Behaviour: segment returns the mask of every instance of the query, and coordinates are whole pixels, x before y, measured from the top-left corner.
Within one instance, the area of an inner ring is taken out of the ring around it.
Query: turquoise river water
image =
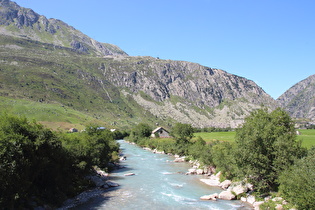
[[[246,210],[251,207],[239,201],[226,201],[222,200],[214,201],[204,201],[200,200],[201,196],[215,193],[219,193],[223,190],[217,187],[211,187],[198,180],[206,177],[199,175],[185,175],[190,166],[186,163],[173,163],[174,157],[162,154],[155,154],[149,151],[144,150],[138,146],[130,144],[120,139],[119,141],[123,154],[128,158],[122,164],[125,168],[115,171],[110,176],[110,180],[119,184],[120,186],[108,191],[103,194],[92,199],[88,202],[80,206],[75,207],[75,209],[115,209],[119,210],[128,209],[180,209],[184,210],[189,209],[239,209]],[[128,173],[134,173],[134,176],[124,176]]]

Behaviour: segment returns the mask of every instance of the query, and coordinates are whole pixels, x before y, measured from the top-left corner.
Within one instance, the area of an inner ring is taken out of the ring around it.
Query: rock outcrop
[[[297,118],[304,118],[315,119],[315,74],[299,82],[293,86],[278,98],[277,100],[281,105],[284,108],[289,112],[292,117]]]
[[[244,117],[248,115],[253,109],[260,108],[262,104],[272,109],[278,106],[276,102],[258,86],[252,81],[245,78],[230,74],[222,70],[211,68],[194,63],[183,61],[162,60],[150,57],[125,57],[119,60],[119,64],[114,60],[107,63],[103,72],[105,77],[113,84],[117,87],[124,88],[124,94],[132,96],[135,101],[147,111],[156,116],[163,119],[171,118],[179,122],[191,124],[196,127],[236,127],[243,122]]]

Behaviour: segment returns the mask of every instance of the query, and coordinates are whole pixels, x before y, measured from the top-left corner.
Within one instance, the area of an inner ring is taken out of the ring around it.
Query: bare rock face
[[[289,112],[292,117],[299,118],[304,118],[315,119],[315,74],[299,82],[293,86],[278,98],[277,100],[281,105],[284,108]]]
[[[120,60],[119,64],[114,60],[106,65],[106,69],[103,70],[105,77],[113,84],[117,87],[121,87],[129,91],[124,93],[131,95],[138,104],[154,115],[160,118],[171,118],[179,122],[191,124],[196,127],[237,127],[252,110],[258,108],[263,104],[271,109],[277,106],[276,102],[257,85],[252,81],[245,78],[230,74],[222,70],[211,68],[194,63],[182,61],[163,60],[150,57],[126,57]]]

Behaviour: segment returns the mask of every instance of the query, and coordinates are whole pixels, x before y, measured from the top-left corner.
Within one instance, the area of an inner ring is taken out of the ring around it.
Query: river
[[[86,203],[74,208],[77,209],[115,209],[119,210],[128,209],[180,209],[184,210],[189,209],[239,209],[246,210],[252,208],[239,201],[226,201],[222,200],[214,201],[204,201],[200,200],[200,196],[221,192],[222,190],[217,187],[211,187],[203,183],[199,179],[204,177],[200,175],[185,175],[190,166],[186,163],[177,163],[173,162],[174,158],[170,156],[161,154],[155,154],[149,151],[144,150],[138,146],[130,144],[120,139],[119,141],[123,154],[128,158],[120,164],[126,167],[116,171],[110,175],[110,180],[119,184],[120,186],[112,189],[99,196],[95,197]],[[134,173],[134,176],[124,176],[128,173]]]

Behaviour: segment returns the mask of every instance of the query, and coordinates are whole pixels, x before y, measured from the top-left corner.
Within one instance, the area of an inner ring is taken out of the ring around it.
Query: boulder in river
[[[200,199],[203,200],[212,200],[216,201],[218,197],[218,194],[217,193],[213,193],[215,194],[201,196]]]
[[[133,173],[126,173],[128,174],[124,174],[124,176],[132,176],[136,174]]]
[[[105,183],[110,187],[118,187],[119,185],[119,184],[114,182],[108,181]]]

